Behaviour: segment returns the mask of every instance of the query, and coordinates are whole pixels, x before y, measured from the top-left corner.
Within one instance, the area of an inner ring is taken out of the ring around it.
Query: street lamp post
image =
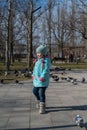
[[[33,31],[32,33],[33,25],[33,13],[34,13],[41,8],[41,6],[36,9],[32,11],[31,11],[30,24],[31,22],[30,27],[30,31],[31,29],[30,34],[30,68],[32,64],[33,52],[33,47],[32,43],[33,39],[32,37]]]
[[[9,17],[10,5],[10,0],[8,0],[8,14],[7,18],[8,16],[7,21],[7,26],[6,39],[6,72],[8,75],[9,67]]]

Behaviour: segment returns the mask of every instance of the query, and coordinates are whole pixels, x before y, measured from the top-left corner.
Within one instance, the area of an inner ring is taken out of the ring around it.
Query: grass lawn
[[[79,64],[75,63],[54,63],[53,65],[60,67],[66,68],[69,69],[67,68],[76,69],[87,69],[87,62],[83,62],[85,63],[77,63]]]
[[[25,76],[21,74],[20,73],[17,77],[13,74],[12,73],[6,76],[5,75],[6,67],[4,63],[0,63],[0,80],[3,79],[5,79],[5,82],[12,82],[12,81],[17,79],[17,80],[21,81],[22,80],[27,80],[31,78],[32,77],[25,77]],[[87,60],[86,62],[82,62],[77,64],[78,63],[61,63],[63,62],[59,63],[61,62],[55,63],[53,63],[53,65],[64,68],[69,69],[67,68],[76,69],[87,69]],[[15,70],[15,69],[18,70],[24,69],[27,68],[27,64],[24,62],[16,62],[10,66],[10,68],[11,72]]]
[[[27,66],[26,62],[15,62],[15,63],[10,65],[10,70],[15,70],[16,69],[17,70],[27,68]],[[0,71],[6,71],[6,67],[4,63],[0,63]]]
[[[77,69],[87,69],[87,60],[86,62],[82,62],[77,64],[76,62],[71,63],[67,63],[63,62],[62,64],[62,62],[54,63],[52,64],[57,66],[60,67],[66,68]],[[27,68],[27,63],[25,62],[16,62],[10,66],[10,70],[13,71],[16,69],[16,70],[20,70],[26,68]],[[4,63],[0,63],[0,72],[3,73],[6,71],[6,67]]]
[[[16,77],[13,73],[15,69],[17,70],[21,70],[27,68],[27,65],[24,61],[23,63],[19,62],[16,62],[10,66],[10,72],[6,77],[5,75],[6,67],[4,63],[0,63],[0,80],[3,79],[4,79],[5,84],[6,83],[13,82],[15,80],[19,80],[20,81],[24,80],[28,80],[32,77],[26,77],[22,74],[20,74]]]

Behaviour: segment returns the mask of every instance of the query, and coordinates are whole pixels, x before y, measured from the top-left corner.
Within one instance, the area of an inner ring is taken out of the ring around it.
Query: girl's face
[[[36,54],[38,58],[42,58],[42,54],[40,53],[36,53]]]

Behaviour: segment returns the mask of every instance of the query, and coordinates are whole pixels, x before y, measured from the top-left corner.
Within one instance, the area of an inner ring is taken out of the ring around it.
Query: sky
[[[4,5],[6,0],[0,0],[0,6],[1,4],[3,8]]]

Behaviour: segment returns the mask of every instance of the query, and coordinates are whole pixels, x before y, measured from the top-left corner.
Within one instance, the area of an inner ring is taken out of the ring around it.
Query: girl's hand
[[[34,76],[32,76],[32,80],[34,80]]]
[[[42,82],[46,81],[42,78],[40,78],[38,79]]]
[[[37,59],[33,59],[35,60],[32,62],[36,63],[37,61]]]

